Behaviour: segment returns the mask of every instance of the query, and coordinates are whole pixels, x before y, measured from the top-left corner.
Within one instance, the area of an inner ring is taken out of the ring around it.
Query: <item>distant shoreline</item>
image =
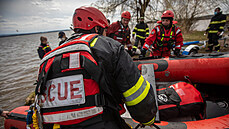
[[[15,36],[28,35],[36,34],[45,33],[57,32],[62,31],[69,31],[72,29],[65,29],[63,30],[54,30],[50,31],[38,32],[25,33],[13,34],[0,34],[0,37],[6,37]]]

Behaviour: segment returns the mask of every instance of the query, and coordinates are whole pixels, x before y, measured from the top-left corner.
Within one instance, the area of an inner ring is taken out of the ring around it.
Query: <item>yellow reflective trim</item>
[[[219,47],[221,45],[219,44],[218,44],[214,47]]]
[[[146,31],[150,29],[148,28],[146,28]]]
[[[147,32],[146,35],[149,35],[149,32]]]
[[[138,37],[142,39],[145,39],[145,37],[138,35],[135,36]]]
[[[96,38],[90,43],[90,47],[93,47],[95,44],[98,38]]]
[[[209,33],[217,33],[219,31],[217,30],[210,30]]]
[[[226,20],[222,20],[221,23],[227,22],[226,21]]]
[[[136,49],[139,48],[135,46],[131,47]]]
[[[150,87],[150,84],[147,80],[146,82],[147,84],[144,90],[141,95],[140,95],[135,99],[131,101],[126,102],[124,103],[128,106],[132,106],[136,105],[142,101],[144,99],[146,99],[144,98],[148,95]]]
[[[222,26],[220,26],[220,29],[224,29],[224,27]]]
[[[146,123],[141,123],[144,125],[152,125],[154,123],[155,119],[155,116],[153,119]]]
[[[220,24],[222,22],[218,21],[213,21],[209,24]]]
[[[50,46],[46,46],[42,49],[44,50]]]
[[[134,35],[135,35],[136,32],[131,33]]]
[[[53,127],[53,129],[60,129],[60,125],[58,124],[54,124]]]
[[[123,93],[124,98],[125,97],[128,97],[137,91],[141,86],[144,81],[144,79],[142,75],[141,75],[136,84],[128,90]]]
[[[137,29],[137,31],[142,32],[146,32],[146,30],[144,29]]]
[[[136,26],[134,29],[134,30],[138,30]]]

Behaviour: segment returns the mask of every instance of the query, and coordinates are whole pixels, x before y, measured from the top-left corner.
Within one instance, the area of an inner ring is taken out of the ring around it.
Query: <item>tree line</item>
[[[137,22],[140,17],[145,17],[145,20],[155,22],[160,19],[161,14],[166,10],[171,10],[174,12],[175,16],[175,20],[177,20],[178,24],[181,28],[183,32],[187,32],[191,30],[196,26],[197,18],[201,16],[213,14],[216,7],[221,7],[224,13],[228,13],[229,11],[229,0],[176,0],[97,0],[96,2],[92,4],[92,5],[96,7],[102,11],[109,16],[113,17],[115,13],[119,11],[120,12],[127,10],[132,13],[132,21]]]

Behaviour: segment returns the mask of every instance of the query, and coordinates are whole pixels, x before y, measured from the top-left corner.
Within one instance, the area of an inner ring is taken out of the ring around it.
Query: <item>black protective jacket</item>
[[[149,36],[149,28],[147,24],[143,22],[141,22],[137,24],[134,29],[132,35],[133,38],[136,33],[136,38],[144,39]]]
[[[222,12],[221,12],[217,14],[212,17],[209,25],[206,31],[210,34],[215,34],[219,32],[221,32],[225,29],[224,28],[226,21],[226,15],[222,14]]]
[[[132,59],[129,55],[124,49],[124,46],[118,42],[108,37],[98,36],[95,45],[91,49],[93,55],[95,59],[103,70],[107,82],[115,92],[119,92],[120,96],[116,98],[122,98],[125,103],[130,114],[134,119],[146,125],[151,125],[154,121],[156,110],[155,99],[153,90],[151,86],[148,81],[143,78],[135,64],[134,64]]]

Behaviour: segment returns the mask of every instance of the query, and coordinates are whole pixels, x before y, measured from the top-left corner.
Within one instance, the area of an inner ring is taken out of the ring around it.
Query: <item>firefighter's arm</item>
[[[148,50],[149,48],[153,43],[156,39],[156,29],[153,29],[150,34],[149,37],[148,36],[145,40],[145,42],[143,46],[144,49]]]
[[[141,123],[145,125],[152,125],[154,122],[157,106],[156,108],[154,93],[152,88],[150,84],[147,80],[144,79],[142,75],[140,75],[140,72],[129,55],[125,52],[123,47],[120,47],[120,49],[117,54],[117,60],[115,61],[117,65],[115,66],[116,68],[114,74],[115,80],[117,80],[116,83],[122,93],[123,97],[124,97],[126,106],[132,118]]]
[[[222,32],[224,29],[224,27],[226,23],[226,15],[222,15],[222,17],[220,23],[219,32]]]
[[[147,24],[146,25],[146,37],[150,36],[149,35],[149,28]]]

